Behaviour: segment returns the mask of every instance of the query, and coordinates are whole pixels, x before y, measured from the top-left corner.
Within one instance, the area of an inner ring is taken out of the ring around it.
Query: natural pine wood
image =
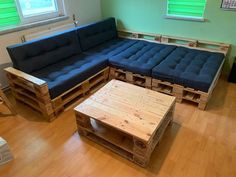
[[[156,92],[145,88],[140,87],[124,82],[116,80],[111,80],[102,88],[93,95],[92,95],[75,108],[75,112],[79,134],[84,136],[106,147],[139,165],[145,167],[149,162],[150,157],[156,145],[160,140],[166,129],[167,125],[171,123],[175,106],[175,97]]]
[[[74,101],[78,99],[83,99],[83,96],[89,94],[87,93],[92,93],[105,84],[107,81],[109,73],[109,66],[89,78],[63,93],[57,97],[53,99],[51,99],[49,92],[48,86],[46,82],[42,80],[21,71],[11,67],[7,67],[9,68],[4,69],[7,73],[8,80],[12,93],[16,100],[20,101],[41,113],[46,119],[50,122],[57,118],[57,114],[58,115],[66,109],[68,105],[73,104]]]
[[[175,102],[175,97],[170,96],[140,87],[131,84],[116,80],[112,80],[93,95],[88,98],[75,108],[75,111],[83,114],[93,118],[109,126],[114,127],[118,130],[131,135],[145,142],[150,142],[150,137],[156,130],[156,129],[163,120],[165,116]]]
[[[124,70],[111,67],[110,66],[110,71],[109,78],[111,79],[115,79],[123,81],[137,85],[142,87],[149,88],[151,89],[152,85],[152,78],[147,76],[145,76],[138,74],[127,71]]]
[[[0,167],[0,176],[4,177],[94,177],[98,176],[121,177],[133,176],[138,177],[236,177],[236,85],[228,83],[221,79],[216,88],[210,101],[206,111],[202,111],[190,104],[176,104],[176,112],[173,125],[167,129],[159,145],[154,151],[149,166],[145,169],[136,165],[113,153],[103,147],[84,138],[79,136],[76,132],[76,124],[73,109],[63,112],[53,123],[44,122],[40,119],[38,114],[26,106],[18,103],[16,107],[19,114],[18,116],[6,117],[0,118],[0,135],[7,140],[15,159],[9,163]],[[5,109],[0,105],[0,110]]]
[[[183,37],[169,36],[159,34],[155,34],[139,32],[134,32],[124,29],[119,29],[118,31],[119,37],[133,39],[137,39],[141,40],[154,42],[172,45],[188,47],[189,48],[193,48],[195,49],[208,51],[215,52],[220,52],[224,54],[226,56],[228,53],[230,49],[231,45],[229,44],[224,43],[220,42],[205,41],[201,40],[186,38]]]
[[[16,113],[13,106],[12,105],[9,100],[6,96],[1,87],[1,83],[0,86],[0,104],[5,104],[5,106],[7,106],[10,112],[10,114],[7,114],[0,112],[0,117],[5,116],[16,115]]]

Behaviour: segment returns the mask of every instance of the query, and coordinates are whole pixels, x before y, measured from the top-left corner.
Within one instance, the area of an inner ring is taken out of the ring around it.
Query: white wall
[[[9,56],[6,50],[6,46],[13,45],[11,44],[21,43],[21,37],[26,34],[30,34],[41,30],[45,30],[52,27],[58,26],[63,24],[72,23],[72,14],[75,14],[79,21],[79,25],[82,25],[91,22],[96,21],[101,19],[101,13],[100,0],[65,0],[65,5],[68,16],[70,16],[70,19],[48,25],[38,27],[16,32],[3,35],[0,35],[0,83],[4,86],[2,87],[7,86],[7,83],[3,69],[4,68],[8,66],[11,66],[11,61]]]

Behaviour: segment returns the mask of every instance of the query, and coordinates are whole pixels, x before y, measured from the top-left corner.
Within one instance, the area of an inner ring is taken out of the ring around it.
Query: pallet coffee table
[[[119,154],[128,159],[142,166],[147,166],[152,152],[162,136],[168,124],[172,122],[175,103],[175,97],[170,96],[120,81],[112,80],[110,82],[75,108],[76,119],[79,133]]]

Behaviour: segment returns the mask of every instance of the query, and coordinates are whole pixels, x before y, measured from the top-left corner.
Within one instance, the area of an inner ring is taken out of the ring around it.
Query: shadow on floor
[[[161,140],[154,150],[151,157],[149,165],[145,168],[144,168],[133,163],[110,150],[109,150],[102,146],[90,140],[85,137],[79,135],[82,141],[90,146],[91,146],[104,153],[114,159],[121,162],[122,163],[126,166],[128,166],[133,169],[143,173],[144,174],[148,174],[157,175],[163,164],[169,152],[181,126],[177,123],[173,122],[172,124],[168,126]]]

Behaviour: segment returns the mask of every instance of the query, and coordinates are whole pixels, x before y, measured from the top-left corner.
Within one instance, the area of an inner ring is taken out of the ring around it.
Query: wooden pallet
[[[224,63],[224,61],[223,60],[214,78],[208,91],[209,92],[205,92],[197,90],[192,88],[186,87],[161,80],[155,79],[153,77],[152,82],[152,90],[155,90],[164,93],[168,94],[173,95],[176,97],[176,101],[180,103],[184,100],[187,100],[198,104],[198,108],[202,110],[205,110],[208,102],[211,97],[215,87],[217,85],[219,78],[221,74]],[[167,90],[169,91],[166,91],[165,87],[169,88]]]
[[[185,38],[178,37],[168,36],[162,36],[161,39],[161,43],[172,44],[178,45],[181,46],[193,47],[197,47],[198,43],[198,41],[193,39]]]
[[[153,90],[170,95],[172,95],[176,97],[176,101],[180,104],[183,100],[187,100],[198,104],[198,108],[202,110],[205,110],[206,107],[211,95],[211,92],[206,93],[198,90],[187,87],[184,87],[180,85],[171,83],[169,82],[156,79],[152,79],[152,90]]]
[[[3,116],[7,116],[16,115],[16,112],[13,106],[8,99],[4,93],[1,87],[1,83],[0,86],[0,104],[4,104],[9,110],[11,114],[4,114],[0,113],[0,117]]]
[[[178,46],[183,46],[188,48],[207,51],[214,52],[218,52],[224,54],[226,58],[230,49],[230,45],[225,43],[217,42],[206,41],[200,40],[181,37],[170,36],[158,34],[153,34],[140,32],[136,32],[128,31],[123,29],[119,31],[119,36],[124,38],[128,38],[142,40],[146,40],[166,44]],[[173,83],[167,82],[153,78],[151,82],[152,84],[152,89],[166,94],[173,95],[177,97],[177,102],[182,102],[182,100],[186,100],[194,102],[198,104],[199,109],[204,110],[210,98],[220,76],[223,66],[224,61],[223,61],[210,87],[208,92],[203,92],[191,88],[187,88]],[[123,79],[126,74],[120,74],[117,70],[117,75],[122,77],[119,79],[122,80],[127,81],[127,79]],[[110,74],[114,75],[114,71]],[[116,79],[117,77],[112,76]]]
[[[152,42],[154,41],[160,43],[161,41],[161,35],[156,34],[152,33],[146,33],[138,32],[130,31],[122,29],[120,29],[118,30],[119,36],[120,37],[124,38],[137,39],[147,41],[152,41]]]
[[[78,133],[99,144],[104,146],[114,152],[135,163],[141,166],[145,167],[148,165],[150,157],[157,144],[159,143],[168,125],[170,125],[172,121],[173,117],[173,113],[171,110],[167,115],[158,129],[149,143],[144,142],[141,140],[110,127],[86,116],[78,113],[76,113],[76,120],[78,129]]]
[[[41,113],[48,121],[52,121],[55,117],[54,111],[52,106],[50,97],[48,87],[45,81],[42,80],[25,73],[10,67],[5,69],[7,73],[8,81],[13,95],[16,100],[20,101],[29,106],[35,110]]]
[[[179,91],[175,93],[174,93],[176,97],[178,102],[182,102],[182,100],[187,100],[198,104],[198,108],[202,110],[206,110],[205,109],[210,98],[211,94],[197,90],[191,88],[185,87],[179,85],[177,89],[175,89]]]
[[[224,54],[226,56],[230,48],[230,45],[228,44],[217,42],[206,41],[193,39],[180,37],[168,36],[161,36],[161,43],[174,45],[181,46],[182,46],[199,50],[201,50],[213,52],[220,52]]]
[[[199,50],[202,50],[214,52],[218,52],[222,53],[226,56],[227,55],[230,48],[230,45],[225,43],[218,42],[214,42],[201,40],[188,38],[182,37],[170,36],[159,34],[150,33],[140,32],[135,32],[123,29],[119,29],[118,31],[119,37],[123,38],[134,39],[142,40],[160,43],[178,46],[182,46]]]
[[[152,80],[151,77],[145,76],[138,74],[133,73],[128,71],[124,71],[124,70],[111,67],[110,70],[110,76],[109,74],[110,79],[115,79],[123,81],[134,84],[135,85],[136,85],[147,88],[151,89]]]
[[[79,134],[84,136],[105,147],[143,167],[147,166],[151,155],[154,149],[162,137],[166,129],[167,125],[171,123],[173,119],[173,114],[175,106],[175,98],[173,97],[162,94],[126,83],[115,80],[112,80],[105,86],[96,93],[77,106],[75,109],[76,120]]]
[[[152,79],[152,90],[153,90],[163,93],[170,95],[172,95],[173,97],[174,93],[174,88],[175,88],[174,86],[175,84],[168,82],[163,81],[156,79]]]
[[[63,111],[68,107],[75,102],[77,102],[84,99],[84,96],[93,93],[103,86],[108,80],[109,74],[109,68],[105,68],[105,69],[101,71],[93,76],[84,81],[85,82],[80,83],[71,89],[67,91],[61,95],[52,100],[52,102],[53,108],[56,114],[58,114]]]
[[[13,95],[16,100],[20,101],[29,106],[40,113],[49,121],[51,121],[55,119],[59,113],[72,104],[72,103],[81,99],[87,94],[92,93],[107,82],[109,73],[109,67],[108,67],[81,83],[52,100],[50,97],[49,90],[46,82],[42,80],[20,71],[11,67],[5,69],[8,79],[11,90]]]

